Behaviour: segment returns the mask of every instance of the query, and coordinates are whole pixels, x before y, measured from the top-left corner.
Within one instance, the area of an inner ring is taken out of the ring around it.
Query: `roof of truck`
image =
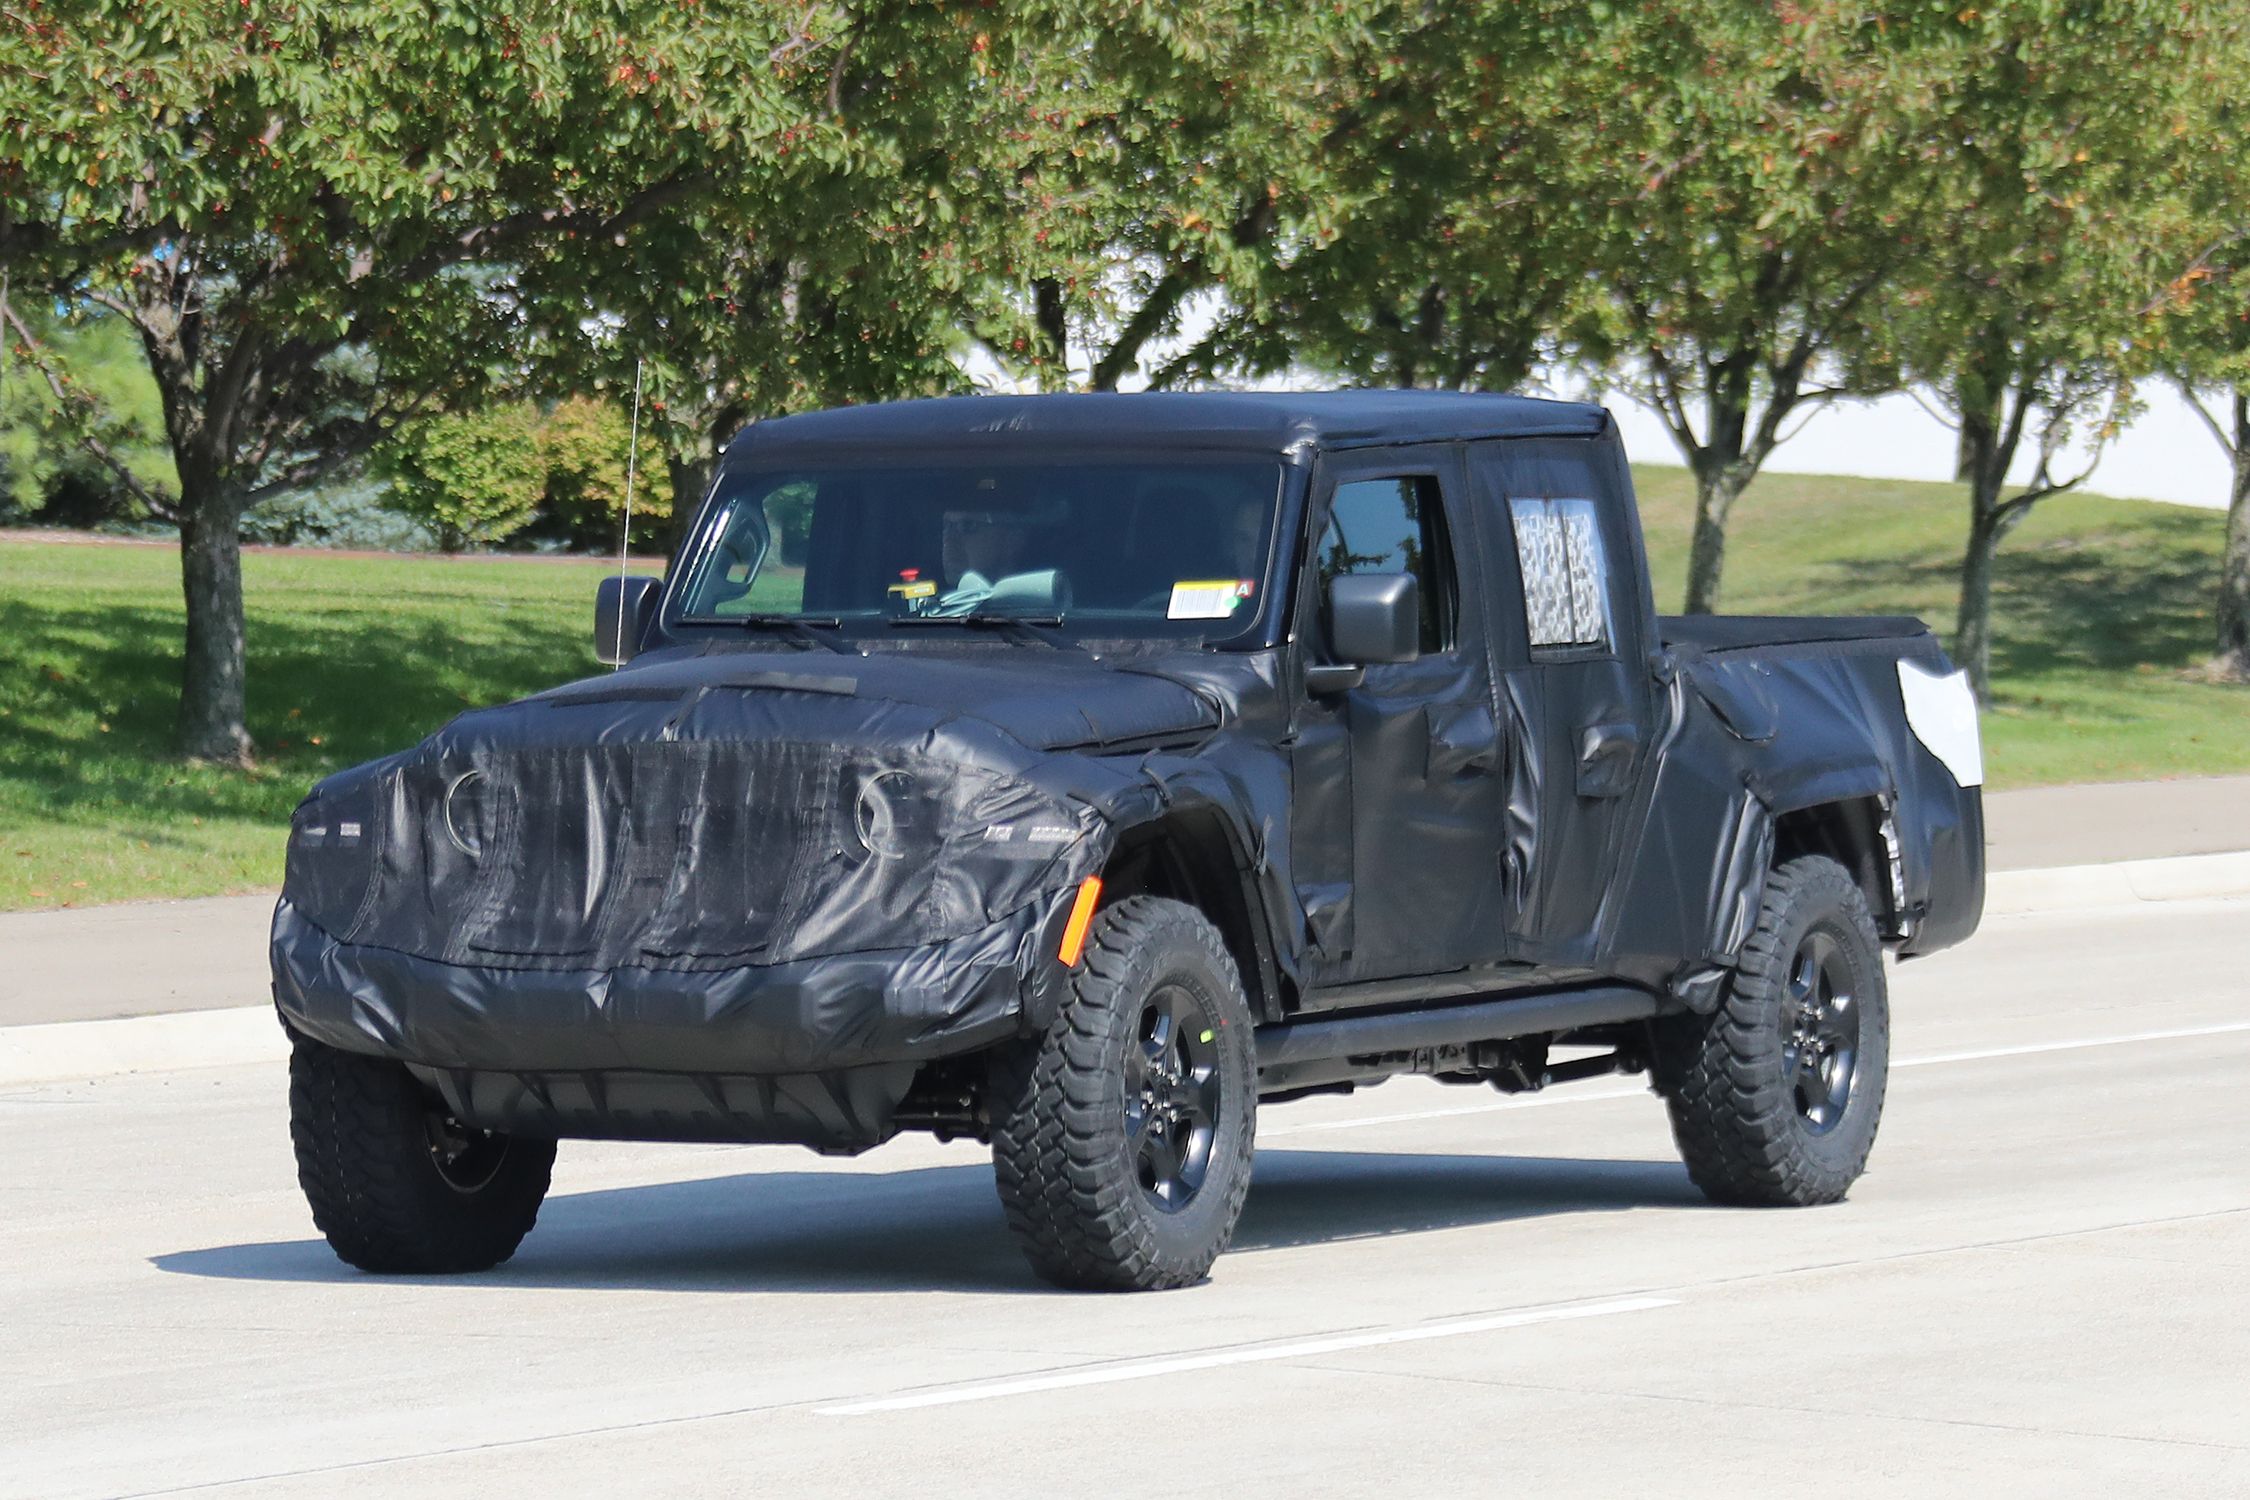
[[[1171,446],[1280,452],[1308,447],[1329,448],[1500,437],[1596,436],[1607,430],[1610,418],[1600,406],[1499,394],[1382,389],[1301,392],[1178,392],[960,396],[846,407],[762,420],[743,430],[728,452],[772,458],[800,446],[824,450],[894,444],[951,446],[1036,436],[1105,446],[1159,440]]]

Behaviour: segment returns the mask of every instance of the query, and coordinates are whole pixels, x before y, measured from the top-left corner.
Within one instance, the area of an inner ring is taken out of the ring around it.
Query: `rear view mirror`
[[[637,654],[655,617],[661,586],[661,580],[644,576],[603,578],[596,593],[595,652],[602,663],[619,667]]]
[[[1353,574],[1338,577],[1331,581],[1328,599],[1328,635],[1332,654],[1342,663],[1356,665],[1410,662],[1420,656],[1421,624],[1418,580],[1410,574]]]

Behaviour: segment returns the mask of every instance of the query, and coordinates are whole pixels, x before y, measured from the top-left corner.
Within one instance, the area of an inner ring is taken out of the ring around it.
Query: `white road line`
[[[2114,1036],[2029,1044],[1937,1054],[1894,1060],[1893,1067],[1914,1067],[2099,1047],[2212,1036],[2250,1031],[2250,1020],[2199,1027],[2152,1031]]]
[[[1567,1093],[1385,1115],[1265,1127],[1258,1131],[1261,1140],[1279,1136],[1360,1128],[1557,1105],[1588,1103],[1644,1096],[1650,1091],[1645,1086]],[[2250,1031],[2250,1021],[1953,1052],[1894,1059],[1891,1066],[1899,1069],[2151,1042],[2205,1037]]]
[[[854,1416],[914,1409],[1136,1380],[1220,1367],[1309,1357],[1385,1345],[1473,1334],[1542,1323],[1599,1317],[1677,1305],[1678,1299],[1641,1296],[1551,1306],[1437,1321],[1395,1328],[1301,1339],[1282,1343],[1096,1365],[1011,1379],[937,1387],[900,1395],[816,1407],[817,1415]]]

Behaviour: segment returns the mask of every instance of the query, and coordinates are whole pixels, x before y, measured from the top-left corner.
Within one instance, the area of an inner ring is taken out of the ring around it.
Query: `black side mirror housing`
[[[1335,663],[1308,668],[1308,687],[1315,692],[1340,692],[1358,686],[1368,665],[1413,661],[1421,654],[1419,580],[1408,574],[1349,574],[1331,580],[1326,603],[1327,638]]]
[[[638,653],[656,616],[662,581],[645,576],[604,577],[597,590],[595,629],[595,651],[598,659],[606,665],[621,666]]]

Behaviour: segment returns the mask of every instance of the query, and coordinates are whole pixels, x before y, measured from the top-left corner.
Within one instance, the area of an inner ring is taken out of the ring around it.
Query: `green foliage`
[[[144,504],[182,518],[189,605],[181,745],[192,756],[238,757],[245,752],[242,606],[234,546],[243,509],[363,453],[402,418],[487,396],[494,374],[523,368],[527,289],[554,296],[615,263],[614,244],[646,221],[692,224],[719,201],[793,224],[807,211],[776,164],[838,160],[827,82],[855,18],[837,9],[736,0],[688,6],[653,0],[586,6],[543,0],[498,15],[486,7],[395,3],[305,7],[294,0],[89,0],[0,16],[0,131],[11,147],[0,181],[0,255],[19,295],[107,307],[134,325],[164,398],[180,490],[139,489]],[[101,424],[95,402],[72,412],[87,437]],[[41,368],[60,375],[56,355],[38,349]],[[553,325],[576,326],[576,306]]]
[[[1313,169],[1293,194],[1274,237],[1275,254],[1234,285],[1234,307],[1206,351],[1211,365],[1273,374],[1303,363],[1369,383],[1505,390],[1523,383],[1594,286],[1599,222],[1585,204],[1607,188],[1609,75],[1604,64],[1604,23],[1584,5],[1555,0],[1476,0],[1433,12],[1419,5],[1369,6],[1356,29],[1340,30],[1314,93],[1323,114],[1295,155]]]
[[[376,473],[389,483],[388,505],[431,529],[442,551],[457,552],[470,547],[488,547],[515,534],[531,522],[547,486],[548,473],[542,446],[539,413],[526,402],[419,420],[401,429],[375,453]]]
[[[72,414],[31,361],[31,346],[9,329],[0,331],[0,515],[81,526],[134,519],[140,512],[113,473],[87,452]],[[132,332],[121,319],[101,313],[71,315],[22,306],[22,298],[11,298],[10,306],[68,377],[67,389],[82,393],[99,417],[98,436],[146,487],[165,488],[177,482],[166,446],[160,397]]]
[[[1891,289],[1871,314],[1869,344],[1909,379],[1927,386],[1960,429],[1970,512],[1953,646],[1982,698],[1990,692],[1992,560],[2003,538],[2040,502],[2083,481],[2092,466],[2069,467],[2074,444],[2098,450],[2134,413],[2133,384],[2159,367],[2162,294],[2207,243],[2180,190],[2209,144],[2207,99],[2242,62],[2229,7],[2172,0],[2020,0],[2008,5],[1920,16],[1908,43],[1940,81],[1916,166],[1929,244],[1912,278]],[[2026,441],[2033,461],[2029,480],[2010,486]]]
[[[434,551],[437,541],[428,527],[388,506],[388,486],[362,472],[348,472],[303,489],[280,492],[245,512],[242,529],[245,541],[274,545],[405,552]]]
[[[540,515],[530,533],[580,551],[614,551],[627,492],[632,432],[628,415],[612,403],[592,397],[572,396],[559,402],[538,421],[537,440],[542,476]],[[661,551],[665,537],[661,481],[651,490],[651,461],[661,456],[644,433],[635,488],[634,545]]]
[[[1316,225],[1328,211],[1329,187],[1322,145],[1350,71],[1366,53],[1361,0],[1315,8],[1226,0],[1187,8],[1141,0],[1098,5],[1053,0],[1024,7],[1006,27],[966,12],[956,21],[990,74],[985,109],[1005,153],[968,179],[960,217],[984,229],[985,244],[971,257],[974,334],[1004,366],[1049,388],[1114,389],[1134,373],[1149,342],[1177,333],[1197,302],[1251,286],[1291,226]],[[1236,357],[1211,343],[1152,373],[1157,385],[1207,375]]]

